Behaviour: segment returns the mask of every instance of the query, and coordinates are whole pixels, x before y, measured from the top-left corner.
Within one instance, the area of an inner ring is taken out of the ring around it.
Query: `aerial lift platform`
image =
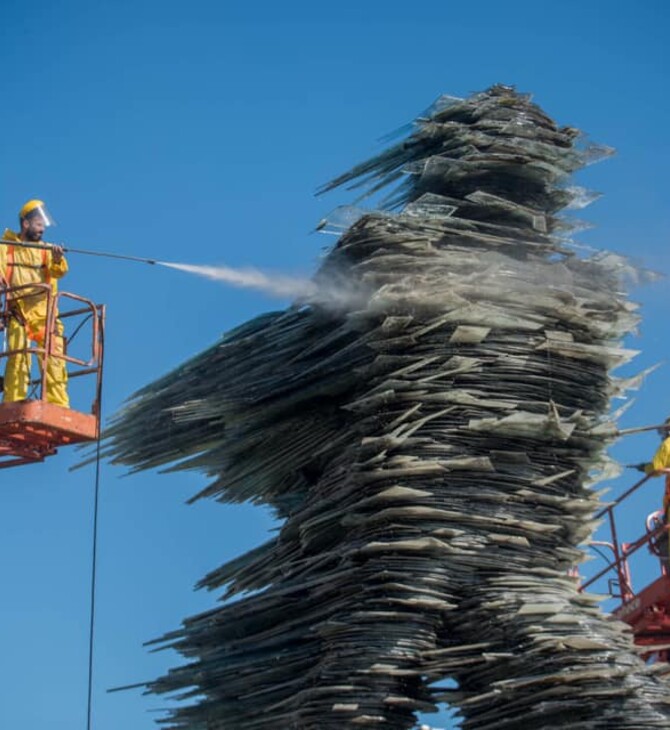
[[[0,372],[4,370],[8,356],[35,358],[39,363],[40,377],[31,381],[27,400],[0,404],[0,469],[42,461],[63,446],[98,440],[100,428],[100,398],[102,383],[105,307],[82,297],[68,292],[54,293],[47,283],[0,288],[0,335],[6,334],[9,321],[14,314],[16,305],[21,299],[38,293],[46,298],[47,310],[44,342],[39,346],[28,340],[24,349],[0,351]],[[46,400],[46,364],[48,359],[59,357],[67,362],[69,380],[87,375],[95,380],[93,397],[89,412],[85,412],[50,403]],[[62,356],[53,352],[52,342],[57,318],[61,319],[66,326],[65,347]],[[85,353],[81,358],[68,354],[68,345],[83,328],[91,342],[83,348]]]
[[[636,645],[648,650],[643,655],[647,660],[670,661],[670,576],[668,524],[661,509],[647,516],[645,533],[632,542],[620,542],[616,523],[617,509],[621,504],[624,510],[628,499],[651,479],[648,474],[632,486],[610,505],[599,512],[595,517],[607,519],[610,541],[593,541],[591,545],[609,550],[612,556],[607,565],[580,585],[580,591],[585,590],[609,574],[608,593],[620,603],[613,611],[614,615],[631,626]],[[648,585],[639,590],[634,589],[631,573],[630,558],[643,548],[659,562],[659,576]]]

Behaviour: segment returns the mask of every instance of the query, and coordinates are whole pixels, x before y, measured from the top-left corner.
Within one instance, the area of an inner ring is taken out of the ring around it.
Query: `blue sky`
[[[580,215],[597,226],[580,237],[584,243],[628,254],[651,266],[670,273],[668,45],[670,7],[664,1],[566,0],[559,4],[524,1],[465,3],[431,0],[418,4],[377,1],[231,3],[225,0],[61,2],[5,0],[0,11],[0,65],[4,98],[0,183],[0,223],[13,227],[20,204],[33,197],[44,198],[60,224],[52,237],[72,246],[191,263],[249,266],[295,274],[313,272],[330,238],[309,233],[332,208],[349,200],[345,192],[314,199],[315,187],[380,149],[379,137],[411,120],[443,92],[461,96],[501,81],[528,92],[560,123],[579,126],[596,140],[616,147],[619,155],[579,174],[578,182],[605,195]],[[123,476],[123,470],[105,465],[102,472],[94,725],[99,730],[149,730],[165,701],[135,692],[108,694],[107,688],[153,678],[181,661],[172,653],[150,654],[141,644],[175,628],[183,617],[213,607],[216,597],[191,589],[205,572],[261,541],[273,522],[264,510],[205,502],[187,508],[183,502],[205,484],[200,474]],[[93,469],[67,471],[81,456],[66,449],[47,463],[0,472],[0,637],[0,705],[8,728],[64,730],[85,726],[88,613]],[[167,269],[72,255],[65,288],[108,304],[105,411],[111,415],[132,392],[215,341],[222,332],[263,311],[288,304]],[[629,344],[643,352],[623,375],[668,358],[668,281],[634,292],[643,307],[642,331]],[[670,414],[666,365],[649,378],[623,422],[627,426],[657,422]],[[660,479],[631,509],[623,537],[633,537],[661,498]],[[614,449],[623,462],[642,461],[655,450],[655,435],[630,437]],[[640,568],[640,585],[653,577],[653,564]]]

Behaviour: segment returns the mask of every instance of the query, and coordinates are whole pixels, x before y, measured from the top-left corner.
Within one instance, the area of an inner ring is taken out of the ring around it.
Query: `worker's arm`
[[[4,278],[6,274],[8,261],[7,258],[8,253],[8,249],[7,245],[0,245],[0,273]],[[8,237],[15,234],[8,229],[6,229],[2,237],[3,239],[10,240]]]
[[[670,438],[666,438],[661,445],[650,463],[645,465],[644,468],[645,473],[651,476],[657,476],[664,473],[669,473],[670,465]]]
[[[58,279],[65,275],[68,270],[68,265],[63,253],[63,248],[60,246],[53,246],[50,252],[50,256],[49,273],[53,278]]]

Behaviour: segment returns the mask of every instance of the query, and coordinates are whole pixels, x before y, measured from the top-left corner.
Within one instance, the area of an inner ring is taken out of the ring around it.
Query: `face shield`
[[[43,201],[37,200],[31,200],[23,206],[19,214],[20,218],[30,221],[38,220],[42,222],[45,228],[57,225],[55,220],[47,208]]]

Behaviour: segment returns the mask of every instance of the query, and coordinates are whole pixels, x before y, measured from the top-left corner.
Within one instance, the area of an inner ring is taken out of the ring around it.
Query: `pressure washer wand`
[[[100,252],[63,246],[63,252],[91,255],[94,256],[126,260],[155,265],[163,262],[152,259],[104,252]],[[0,244],[5,245],[10,245],[43,250],[52,250],[53,246],[42,243],[33,243],[12,241],[4,239],[0,239]]]
[[[640,427],[629,428],[617,430],[617,435],[626,435],[651,431],[662,431],[670,431],[670,427],[668,423],[664,421],[664,423],[656,425]]]

